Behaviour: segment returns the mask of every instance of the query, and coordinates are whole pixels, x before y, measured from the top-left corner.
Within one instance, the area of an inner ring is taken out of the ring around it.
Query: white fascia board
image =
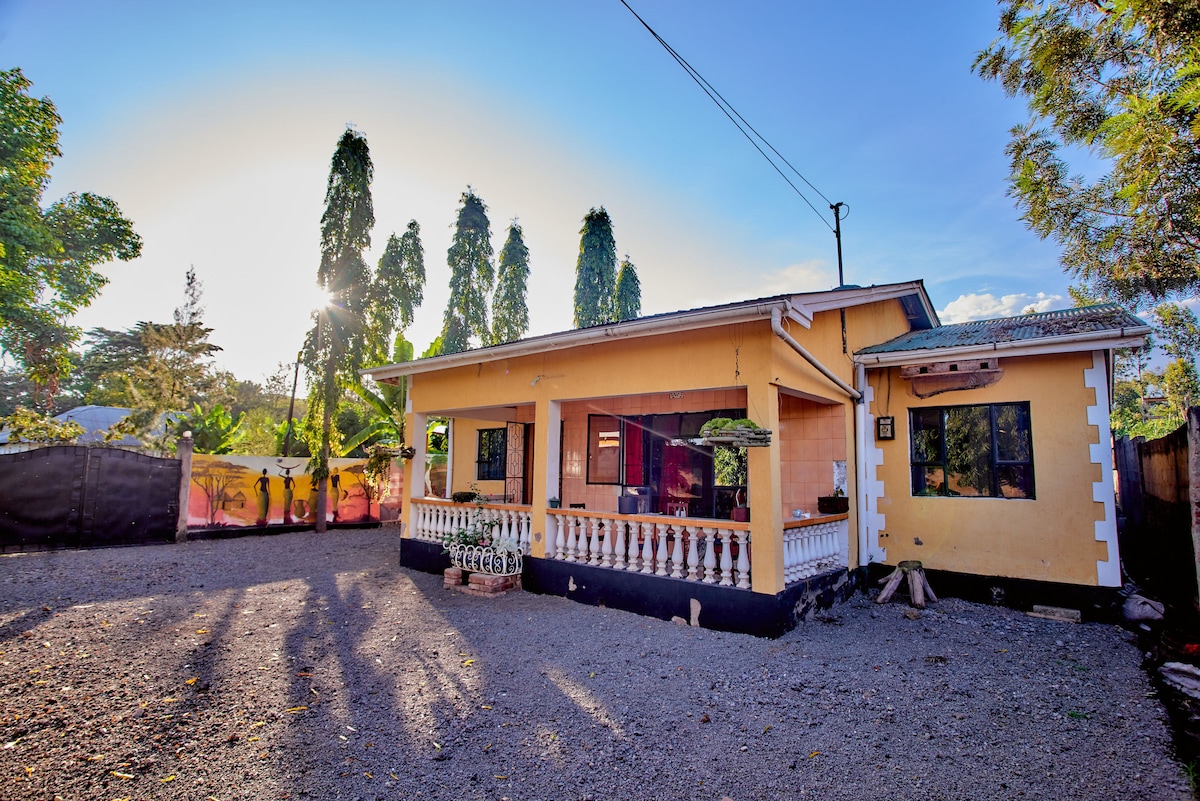
[[[459,366],[480,364],[559,350],[604,341],[635,338],[759,320],[769,321],[773,309],[787,312],[788,302],[785,298],[771,301],[756,301],[726,307],[688,311],[536,337],[526,340],[409,362],[386,365],[360,370],[360,375],[368,375],[378,382],[400,377],[439,371]]]
[[[1034,340],[1021,340],[1006,342],[867,354],[855,354],[854,361],[869,368],[936,361],[947,361],[974,356],[1003,355],[1013,357],[1140,347],[1144,346],[1144,337],[1153,330],[1148,326],[1101,332],[1091,332]]]

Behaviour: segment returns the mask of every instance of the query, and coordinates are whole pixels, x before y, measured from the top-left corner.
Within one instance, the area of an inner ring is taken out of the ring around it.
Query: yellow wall
[[[1092,483],[1101,480],[1101,467],[1090,462],[1089,445],[1100,441],[1097,427],[1087,423],[1086,408],[1096,403],[1095,391],[1085,386],[1084,371],[1092,366],[1091,352],[1048,356],[999,359],[1005,374],[998,383],[986,388],[948,392],[924,399],[914,397],[898,368],[871,370],[868,378],[874,390],[873,414],[895,416],[895,441],[870,440],[883,451],[883,464],[876,472],[886,488],[878,506],[886,521],[878,543],[886,549],[889,564],[914,558],[930,568],[967,573],[1089,585],[1097,584],[1097,560],[1108,559],[1105,545],[1095,540],[1095,522],[1104,516],[1104,504],[1093,501]],[[1029,401],[1030,406],[1036,499],[945,497],[913,497],[911,490],[908,410],[912,408]]]

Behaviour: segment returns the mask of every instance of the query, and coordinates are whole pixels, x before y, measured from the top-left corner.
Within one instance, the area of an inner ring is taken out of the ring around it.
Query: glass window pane
[[[1032,499],[1034,495],[1033,475],[1032,466],[1028,465],[1000,465],[997,469],[1001,497],[1010,498],[1019,498]]]
[[[948,471],[947,492],[952,495],[993,495],[992,448],[990,410],[988,406],[951,407],[946,410],[946,466]]]
[[[995,406],[997,438],[997,460],[1003,462],[1032,462],[1029,410],[1027,404],[1006,404]]]
[[[921,409],[911,411],[911,427],[912,461],[916,463],[940,462],[942,458],[941,454],[942,446],[942,409]]]
[[[913,495],[920,496],[931,496],[945,494],[945,480],[943,468],[939,467],[914,466],[912,470],[913,484]]]

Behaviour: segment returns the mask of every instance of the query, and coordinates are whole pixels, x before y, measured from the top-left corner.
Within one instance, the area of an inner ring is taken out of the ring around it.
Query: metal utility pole
[[[300,366],[302,353],[298,352],[295,367],[293,386],[289,405],[288,422],[282,449],[282,456],[286,458],[289,454],[290,444],[294,427],[293,421],[294,417],[294,407],[298,381],[298,374]]]
[[[835,226],[834,233],[837,244],[838,268],[839,286],[844,285],[842,247],[841,232],[840,228],[841,208],[846,205],[842,202],[838,202],[830,205],[830,209],[834,212],[835,220]]]

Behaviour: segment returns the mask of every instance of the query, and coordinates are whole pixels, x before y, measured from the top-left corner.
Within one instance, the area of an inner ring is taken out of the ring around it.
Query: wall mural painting
[[[193,459],[188,510],[188,528],[247,527],[315,523],[317,497],[316,484],[307,473],[307,459],[245,456],[196,454]],[[365,459],[334,458],[330,460],[331,473],[327,501],[326,520],[332,523],[350,523],[379,520],[379,494],[364,475]]]

